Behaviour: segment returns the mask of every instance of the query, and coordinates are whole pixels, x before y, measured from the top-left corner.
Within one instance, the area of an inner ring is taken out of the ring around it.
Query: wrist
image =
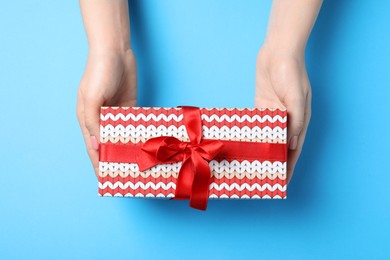
[[[89,56],[100,57],[120,57],[128,55],[133,53],[131,48],[129,47],[131,46],[124,47],[126,46],[114,46],[101,45],[97,46],[91,46],[89,49]]]
[[[258,54],[257,59],[256,65],[258,73],[265,75],[273,82],[277,82],[279,83],[283,82],[289,84],[288,80],[294,77],[294,75],[304,75],[306,70],[305,60],[303,54],[298,52],[282,49],[274,48],[268,48],[268,46],[262,46]]]
[[[275,56],[283,56],[283,57],[295,59],[300,60],[304,60],[305,46],[290,43],[283,41],[278,41],[270,39],[267,38],[264,42],[260,50],[260,51],[265,53],[269,56],[271,57]]]
[[[101,53],[115,53],[119,54],[124,53],[131,51],[130,40],[126,40],[128,41],[108,42],[101,41],[97,43],[90,43],[89,46],[89,52],[98,54]]]
[[[109,72],[112,73],[120,73],[123,67],[130,61],[134,60],[134,55],[131,49],[123,50],[114,49],[108,48],[90,49],[88,56],[87,66],[96,70],[100,70],[103,73]]]
[[[272,44],[268,42],[265,42],[259,51],[258,56],[258,62],[261,62],[263,66],[269,67],[278,66],[284,64],[294,64],[300,66],[305,66],[304,49],[300,49],[292,48],[288,46],[282,46],[279,44]]]

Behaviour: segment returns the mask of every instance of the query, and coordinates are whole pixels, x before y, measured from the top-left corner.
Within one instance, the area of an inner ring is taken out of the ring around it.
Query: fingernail
[[[290,139],[289,148],[291,150],[295,150],[297,147],[298,140],[298,136],[294,136]]]
[[[92,147],[94,150],[98,150],[99,147],[98,144],[97,138],[94,136],[90,136],[90,139]]]

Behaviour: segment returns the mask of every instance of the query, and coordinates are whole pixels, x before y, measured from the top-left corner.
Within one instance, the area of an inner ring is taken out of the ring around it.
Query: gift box
[[[286,110],[247,108],[202,108],[183,106],[174,108],[142,107],[101,107],[100,128],[98,193],[102,196],[189,199],[192,207],[204,210],[207,206],[208,199],[286,199],[287,123],[287,114]]]

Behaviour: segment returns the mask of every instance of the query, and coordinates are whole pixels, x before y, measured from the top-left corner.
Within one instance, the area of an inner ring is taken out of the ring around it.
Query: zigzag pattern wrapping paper
[[[262,161],[254,160],[214,159],[209,162],[211,173],[209,188],[209,198],[286,198],[286,161]],[[150,138],[161,136],[172,136],[188,143],[189,139],[183,121],[183,116],[179,108],[135,107],[102,107],[100,121],[100,143],[122,144],[131,143],[136,144],[143,143]],[[253,142],[286,144],[287,130],[287,112],[280,110],[252,108],[248,109],[230,108],[201,108],[202,132],[202,138],[246,142]],[[174,198],[176,182],[182,162],[157,165],[143,172],[139,171],[137,163],[99,161],[99,187],[98,192],[100,196]]]

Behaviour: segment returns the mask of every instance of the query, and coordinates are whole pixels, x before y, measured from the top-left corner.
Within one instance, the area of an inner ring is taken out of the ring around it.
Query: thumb
[[[288,114],[288,125],[287,130],[288,142],[288,146],[290,150],[296,150],[298,146],[298,140],[299,136],[302,131],[305,124],[305,114],[306,100],[303,96],[295,97],[291,96],[285,100],[286,105]]]
[[[98,148],[98,140],[100,140],[99,121],[100,123],[100,107],[104,104],[104,100],[102,96],[96,95],[98,96],[86,96],[84,104],[84,119],[85,125],[89,133],[91,139],[91,143],[94,149],[97,150]]]

